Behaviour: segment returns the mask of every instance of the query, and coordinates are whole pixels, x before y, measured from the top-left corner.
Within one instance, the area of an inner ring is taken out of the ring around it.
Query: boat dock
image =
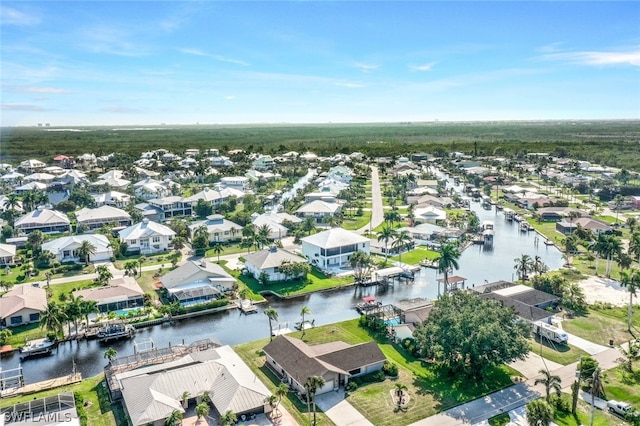
[[[249,300],[245,299],[241,301],[236,301],[236,303],[241,312],[246,315],[251,314],[257,313],[258,311],[257,307]]]

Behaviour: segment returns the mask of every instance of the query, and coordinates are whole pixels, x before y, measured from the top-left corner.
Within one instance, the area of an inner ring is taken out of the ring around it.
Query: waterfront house
[[[192,212],[192,208],[191,203],[181,196],[166,196],[168,197],[156,198],[147,200],[147,203],[151,206],[161,210],[162,212],[162,220],[166,220],[176,216],[191,216]]]
[[[175,300],[184,306],[202,303],[221,297],[224,293],[232,290],[236,282],[235,278],[230,275],[219,265],[202,259],[197,261],[189,261],[163,276],[160,280],[163,286]]]
[[[192,407],[201,402],[205,391],[209,396],[211,403],[217,412],[223,414],[230,410],[240,419],[253,414],[262,414],[271,410],[266,401],[271,394],[267,388],[234,351],[230,346],[222,346],[188,354],[176,360],[148,366],[116,374],[115,377],[121,390],[124,407],[133,426],[159,425],[164,425],[166,420],[174,411],[185,412],[184,404]],[[187,402],[182,399],[184,394],[188,395]]]
[[[78,250],[84,241],[87,241],[95,247],[95,253],[89,255],[89,261],[93,262],[100,261],[108,261],[114,254],[107,237],[100,234],[87,234],[83,235],[78,235],[62,237],[45,242],[42,246],[42,251],[48,251],[55,255],[56,260],[60,262],[83,262],[86,260],[79,257]]]
[[[75,291],[73,293],[74,297],[82,297],[84,300],[96,302],[99,313],[107,313],[111,311],[144,307],[144,292],[134,278],[130,276],[124,276],[110,280],[107,286],[94,287]]]
[[[206,227],[209,242],[226,242],[239,239],[242,235],[242,226],[235,223],[224,218],[224,216],[219,214],[208,215],[206,220],[192,222],[189,226],[190,234],[193,236],[196,230],[202,226]]]
[[[66,214],[54,210],[46,209],[40,205],[37,209],[21,217],[14,222],[14,227],[19,234],[27,234],[35,230],[39,230],[45,233],[67,232],[71,231],[70,221]]]
[[[295,391],[301,394],[306,393],[304,385],[311,376],[323,377],[325,384],[322,388],[317,390],[318,395],[337,389],[347,383],[350,378],[359,376],[381,370],[386,358],[376,343],[370,342],[354,345],[339,341],[310,346],[301,340],[284,335],[279,335],[263,348],[266,358],[265,364],[280,378],[282,382],[286,383]]]
[[[268,238],[272,240],[285,238],[288,235],[289,229],[282,224],[286,220],[293,224],[301,222],[301,219],[295,216],[290,215],[287,213],[282,213],[266,212],[259,215],[255,212],[252,216],[252,223],[257,228],[265,225],[269,227],[270,231]]]
[[[581,217],[575,219],[572,221],[564,219],[556,223],[556,230],[564,235],[568,235],[572,233],[580,226],[582,229],[591,231],[594,235],[612,233],[613,229],[610,225],[603,221],[588,217]]]
[[[141,254],[147,254],[164,252],[170,250],[172,241],[176,233],[170,228],[166,226],[149,220],[146,217],[142,222],[138,223],[119,231],[119,236],[122,242],[127,243],[127,252],[138,252]]]
[[[362,251],[368,254],[370,253],[370,240],[354,232],[348,231],[341,228],[334,228],[309,236],[302,238],[302,254],[307,258],[310,263],[323,269],[338,268],[348,264],[350,255],[358,251]]]
[[[16,251],[17,247],[12,244],[4,244],[0,243],[0,266],[7,266],[14,265],[15,261]]]
[[[545,207],[543,208],[538,208],[536,212],[539,216],[541,221],[552,221],[557,222],[563,220],[569,216],[573,211],[580,215],[580,217],[587,216],[587,213],[579,209],[571,207]]]
[[[266,273],[268,281],[281,281],[298,277],[283,274],[280,269],[281,265],[285,262],[296,263],[302,262],[307,263],[306,259],[285,250],[277,248],[276,246],[272,246],[267,249],[254,252],[243,256],[245,266],[255,279],[259,280],[262,273]]]
[[[76,212],[77,226],[76,230],[83,229],[91,231],[101,228],[106,225],[114,225],[115,228],[123,228],[131,225],[132,223],[130,215],[125,211],[115,207],[105,205],[100,207],[91,209],[87,208],[83,208]]]
[[[315,200],[305,204],[296,210],[295,214],[301,218],[312,217],[318,223],[322,223],[326,217],[339,215],[342,210],[343,204],[336,202],[327,202],[319,200]]]
[[[41,288],[36,284],[24,284],[14,286],[0,298],[0,326],[7,327],[13,327],[40,321],[40,313],[46,309],[47,305],[47,297],[45,289]]]

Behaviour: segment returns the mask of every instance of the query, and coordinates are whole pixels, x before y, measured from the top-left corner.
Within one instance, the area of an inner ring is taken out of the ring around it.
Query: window
[[[159,243],[160,241],[160,237],[158,236],[153,236],[152,238],[152,242],[155,243]]]
[[[40,320],[40,313],[31,313],[29,316],[29,321],[32,322],[36,322]]]
[[[13,325],[21,324],[22,322],[22,316],[20,315],[16,316],[12,316],[10,319],[10,323]]]
[[[360,374],[361,370],[361,368],[356,368],[358,369],[351,370],[350,369],[349,374],[352,375]]]
[[[130,239],[129,245],[135,245],[137,244],[137,240],[133,239],[131,241]]]

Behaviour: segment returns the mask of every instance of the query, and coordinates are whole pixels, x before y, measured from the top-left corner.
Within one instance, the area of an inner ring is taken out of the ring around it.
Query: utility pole
[[[600,369],[596,368],[594,372],[592,377],[591,396],[591,405],[590,422],[590,426],[593,426],[594,419],[595,403],[595,395],[599,390],[601,386],[600,379]]]
[[[572,386],[572,414],[576,414],[579,394],[580,389],[581,373],[581,363],[582,361],[580,356],[577,368],[577,377],[575,381]]]

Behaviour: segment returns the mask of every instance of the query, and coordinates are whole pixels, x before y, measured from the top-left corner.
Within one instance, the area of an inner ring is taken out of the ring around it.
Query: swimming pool
[[[395,318],[385,320],[385,324],[388,326],[395,326],[400,324],[401,322],[401,321],[399,317],[395,317]]]
[[[124,309],[113,311],[116,315],[116,317],[125,316],[125,317],[130,315],[130,312],[133,312],[133,315],[138,315],[142,314],[142,309],[138,308],[126,308],[128,309]]]

